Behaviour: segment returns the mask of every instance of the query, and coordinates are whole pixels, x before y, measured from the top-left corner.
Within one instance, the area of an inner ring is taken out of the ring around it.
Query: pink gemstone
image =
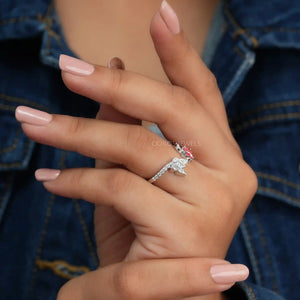
[[[185,146],[184,145],[183,149],[186,155],[190,157],[192,160],[194,158],[192,153],[190,149],[189,149]]]

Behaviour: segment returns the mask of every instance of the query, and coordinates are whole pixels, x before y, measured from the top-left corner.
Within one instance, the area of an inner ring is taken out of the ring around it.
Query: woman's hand
[[[230,132],[222,99],[215,80],[213,76],[184,37],[182,32],[178,33],[174,15],[163,9],[152,19],[151,32],[155,46],[163,67],[172,84],[166,84],[152,80],[141,75],[121,70],[94,66],[62,57],[61,64],[63,78],[66,85],[73,91],[110,106],[135,120],[145,120],[157,123],[168,140],[183,143],[192,149],[195,159],[185,167],[188,176],[182,177],[167,172],[152,185],[144,179],[150,178],[175,157],[180,157],[175,149],[163,139],[139,125],[123,124],[101,120],[91,120],[41,113],[21,107],[17,109],[16,115],[27,135],[36,141],[68,150],[75,151],[87,156],[121,165],[124,168],[92,169],[77,169],[58,171],[38,171],[37,176],[49,191],[66,197],[81,198],[99,205],[113,208],[114,216],[118,216],[117,222],[113,222],[117,233],[98,232],[102,239],[104,248],[100,249],[100,256],[106,257],[105,265],[124,260],[140,266],[143,262],[131,262],[138,260],[161,258],[196,257],[225,257],[227,249],[245,211],[255,192],[257,184],[255,174],[243,160],[240,150]],[[119,251],[109,254],[112,244],[117,248],[120,241],[126,246]],[[118,264],[96,271],[102,273],[117,269]],[[177,298],[205,294],[199,290],[194,294],[178,294]],[[144,299],[155,299],[145,295]],[[115,237],[122,236],[123,240]]]

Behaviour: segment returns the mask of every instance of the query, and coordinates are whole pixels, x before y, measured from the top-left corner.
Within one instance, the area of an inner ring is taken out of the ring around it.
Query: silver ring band
[[[151,183],[153,183],[154,182],[166,172],[171,170],[175,172],[176,174],[181,175],[186,175],[186,173],[184,170],[184,169],[186,165],[189,161],[187,160],[188,159],[175,157],[172,161],[168,163],[154,176],[151,179],[147,180]]]

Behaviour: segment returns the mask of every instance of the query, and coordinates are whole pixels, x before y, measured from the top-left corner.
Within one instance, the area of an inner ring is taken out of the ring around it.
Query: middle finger
[[[175,157],[181,158],[179,153],[165,140],[149,130],[139,125],[124,124],[111,122],[107,121],[81,118],[59,115],[52,115],[26,107],[17,107],[16,114],[17,119],[22,123],[22,127],[25,133],[32,139],[38,142],[70,151],[75,151],[81,154],[89,157],[123,165],[129,170],[142,177],[148,179],[155,175],[163,166],[171,161]],[[181,177],[167,172],[157,181],[157,185],[167,191],[174,194],[181,194],[185,186],[195,186],[195,181],[206,168],[196,161],[187,165],[185,169],[189,176]],[[39,119],[34,119],[34,116],[39,116]],[[43,120],[41,125],[41,115]]]
[[[119,111],[135,118],[157,123],[161,130],[168,140],[182,142],[192,148],[196,158],[201,159],[201,163],[209,167],[220,169],[230,166],[229,162],[231,155],[236,156],[236,152],[231,146],[230,142],[219,128],[217,124],[194,98],[189,91],[179,87],[156,81],[136,73],[120,70],[113,70],[98,66],[89,65],[90,71],[89,75],[81,76],[74,72],[73,64],[78,64],[78,60],[61,55],[60,65],[63,71],[62,76],[65,83],[70,90],[90,98],[98,102],[109,104]],[[223,160],[224,154],[226,150],[227,160]],[[83,66],[81,60],[79,66]]]

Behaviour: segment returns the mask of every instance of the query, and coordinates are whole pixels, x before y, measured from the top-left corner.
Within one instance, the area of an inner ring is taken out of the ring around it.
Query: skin
[[[126,64],[127,69],[150,77],[162,81],[168,82],[168,79],[163,70],[158,57],[155,51],[149,32],[150,21],[160,6],[161,0],[113,0],[109,1],[105,0],[56,0],[55,3],[67,41],[73,51],[81,58],[94,64],[102,65],[106,66],[108,61],[115,56],[119,56]],[[207,34],[218,0],[170,0],[169,2],[178,14],[187,37],[197,52],[201,54],[203,49]]]
[[[82,198],[95,204],[95,230],[99,255],[102,265],[98,270],[72,280],[63,287],[58,296],[59,300],[78,299],[191,299],[226,299],[220,292],[229,288],[233,284],[217,285],[210,276],[208,271],[212,265],[225,263],[223,259],[239,223],[257,188],[257,181],[254,173],[244,161],[239,148],[230,132],[222,98],[213,75],[208,70],[182,32],[176,35],[171,34],[160,16],[156,14],[151,23],[151,35],[163,69],[171,84],[154,80],[139,74],[118,69],[97,66],[93,75],[84,77],[62,72],[63,81],[70,90],[104,104],[104,109],[98,113],[97,120],[91,120],[54,115],[49,125],[41,126],[22,123],[23,130],[32,139],[38,142],[68,150],[76,151],[97,160],[97,169],[75,169],[62,171],[57,180],[44,182],[45,188],[56,194],[73,198]],[[187,176],[183,178],[170,173],[164,174],[153,186],[145,180],[153,176],[161,166],[161,161],[167,162],[178,153],[161,138],[140,126],[141,120],[157,123],[168,140],[182,141],[191,146],[195,160],[186,167]]]

